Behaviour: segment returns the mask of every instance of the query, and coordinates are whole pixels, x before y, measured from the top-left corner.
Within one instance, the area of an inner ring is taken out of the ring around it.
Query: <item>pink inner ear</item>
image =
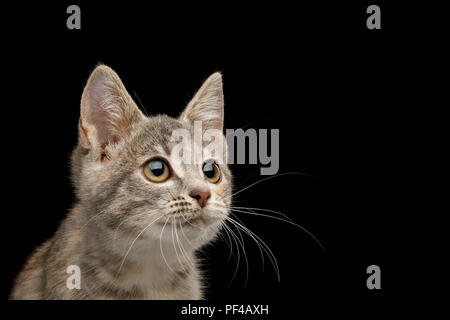
[[[81,116],[82,120],[83,134],[87,131],[87,135],[90,145],[103,148],[109,143],[115,143],[128,134],[131,126],[134,121],[138,121],[142,115],[137,107],[129,95],[117,74],[109,67],[102,65],[96,68],[91,75],[84,90],[81,103]]]
[[[89,140],[88,134],[88,130],[83,126],[82,119],[80,118],[78,127],[79,131],[79,136],[81,140],[82,145],[87,148],[91,148],[92,146]]]
[[[195,105],[192,109],[188,111],[187,118],[193,123],[196,121],[202,121],[202,130],[214,129],[222,131],[223,127],[223,107],[221,107],[220,102],[214,102],[214,104],[208,105],[204,103]]]
[[[203,121],[203,130],[212,129],[223,130],[223,113],[224,103],[223,98],[222,79],[220,73],[214,73],[206,80],[190,102],[183,113],[185,119],[191,122],[199,121]]]
[[[94,126],[97,132],[97,137],[96,137],[98,144],[103,146],[109,142],[107,141],[113,141],[116,134],[116,129],[113,122],[120,112],[120,107],[116,103],[117,98],[114,97],[113,91],[114,89],[108,84],[108,80],[102,75],[96,75],[85,92],[84,121],[89,125]]]
[[[222,131],[223,127],[223,123],[222,118],[215,118],[217,119],[212,119],[204,121],[203,122],[203,130],[214,129]]]

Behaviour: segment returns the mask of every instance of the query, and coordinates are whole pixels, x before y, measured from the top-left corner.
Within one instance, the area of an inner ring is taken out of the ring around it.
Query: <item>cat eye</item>
[[[144,173],[145,175],[150,181],[155,182],[163,182],[167,180],[170,176],[170,170],[168,166],[165,162],[165,161],[159,159],[155,159],[148,162],[144,165]]]
[[[215,162],[211,161],[208,161],[203,164],[202,170],[204,174],[206,180],[211,183],[216,183],[219,181],[221,176],[219,167]]]

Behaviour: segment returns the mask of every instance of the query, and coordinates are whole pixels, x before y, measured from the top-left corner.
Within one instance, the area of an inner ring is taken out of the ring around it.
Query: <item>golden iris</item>
[[[204,174],[206,180],[211,183],[217,183],[220,179],[221,176],[219,166],[214,162],[208,162],[208,161],[203,164],[202,170]]]
[[[170,171],[168,166],[163,160],[155,159],[157,160],[152,160],[148,162],[144,165],[144,173],[147,178],[153,182],[163,182],[167,180],[170,176]]]

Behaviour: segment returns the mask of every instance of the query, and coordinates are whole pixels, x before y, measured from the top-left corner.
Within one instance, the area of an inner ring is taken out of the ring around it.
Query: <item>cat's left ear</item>
[[[104,65],[99,65],[92,73],[84,89],[81,101],[81,112],[79,126],[79,135],[81,144],[88,149],[95,149],[102,152],[110,145],[118,142],[128,136],[134,124],[144,117],[131,97],[128,93],[119,77],[112,69]]]
[[[223,92],[222,77],[219,72],[214,73],[206,80],[182,113],[180,117],[180,121],[185,121],[192,125],[193,125],[194,121],[202,121],[203,130],[212,129],[223,130],[224,112],[224,103]]]

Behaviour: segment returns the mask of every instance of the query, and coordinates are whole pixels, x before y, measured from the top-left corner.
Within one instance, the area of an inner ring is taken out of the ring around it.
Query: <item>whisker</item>
[[[172,243],[175,251],[176,257],[177,259],[180,264],[181,265],[182,265],[182,261],[180,259],[178,255],[178,249],[177,251],[174,235],[174,224],[172,221],[171,226]],[[175,219],[176,218],[172,217],[172,220],[175,221]]]
[[[258,184],[271,179],[282,176],[287,175],[300,175],[312,177],[312,175],[304,173],[298,172],[288,172],[286,173],[282,173],[265,178],[253,183],[246,187],[232,194],[225,197],[222,197],[221,200],[226,199],[227,199],[240,193]]]
[[[237,251],[237,260],[235,270],[228,286],[230,288],[232,283],[234,280],[237,274],[239,268],[240,262],[240,254],[239,247],[238,243],[240,243],[236,240],[237,238],[237,237],[231,228],[225,224],[224,225],[224,226],[230,233],[236,245]]]
[[[170,218],[166,218],[166,220],[163,227],[162,228],[160,236],[160,251],[163,259],[169,269],[174,273],[175,273],[173,269],[172,269],[167,261],[163,252],[162,246],[162,242],[161,240],[164,229],[169,219]]]
[[[133,241],[131,244],[124,257],[119,268],[117,275],[121,273],[120,272],[127,257],[133,246],[136,241],[142,234],[146,230],[158,220],[161,218],[159,217],[153,221],[146,226],[137,236]]]
[[[226,234],[228,238],[228,240],[224,237],[223,238],[230,250],[230,253],[227,259],[227,264],[231,258],[232,254],[234,258],[235,259],[233,251],[233,247],[229,233],[227,229],[226,229],[224,224],[222,224],[222,229]],[[222,234],[220,233],[218,234],[222,236]],[[228,242],[229,239],[230,242]]]
[[[173,201],[176,200],[174,196],[170,190],[168,188],[167,190],[172,198]]]
[[[225,206],[218,203],[215,203],[216,205],[221,206],[228,209],[246,209],[258,211],[258,210],[261,211],[269,212],[281,215],[282,216],[288,220],[291,221],[293,220],[288,216],[285,214],[281,212],[270,209],[261,208],[249,207],[228,206]]]
[[[320,247],[322,251],[326,254],[326,251],[324,247],[318,239],[309,231],[305,228],[294,222],[291,219],[287,220],[283,219],[279,217],[253,212],[243,211],[245,210],[230,209],[230,211],[245,213],[247,214],[259,216],[270,218],[285,222],[292,225],[296,226],[310,236]]]
[[[180,222],[180,228],[184,236],[188,243],[191,247],[192,249],[196,250],[197,248],[198,247],[194,246],[185,233],[183,227],[181,223],[181,220]],[[187,220],[183,214],[182,212],[181,215],[185,221],[191,225],[200,229],[200,230],[202,229],[198,227],[194,225],[193,225]]]
[[[277,275],[278,281],[280,281],[280,274],[278,264],[276,259],[273,253],[266,243],[258,236],[244,225],[236,221],[230,217],[226,215],[225,219],[229,221],[234,224],[235,224],[236,227],[240,228],[250,236],[255,242],[260,241],[260,242],[263,247],[262,247],[267,254],[270,259],[275,270]]]
[[[262,246],[261,245],[258,241],[255,241],[255,242],[257,245],[260,252],[261,257],[262,261],[262,273],[264,273],[265,267],[265,260]],[[243,225],[245,224],[235,215],[235,218]]]
[[[235,130],[234,130],[233,134],[234,134],[236,130],[241,129],[243,129],[250,126],[251,125],[261,121],[267,120],[271,120],[268,118],[261,118],[263,119],[258,119],[254,120],[239,128]],[[231,133],[225,135],[226,137],[230,135]]]
[[[139,102],[141,109],[148,118],[149,116],[149,115],[146,109],[142,103],[136,92],[134,90],[134,94]]]
[[[113,240],[114,244],[116,242],[117,234],[118,231],[121,225],[127,220],[131,218],[135,218],[138,216],[136,215],[131,215],[133,216],[127,216],[123,218],[117,227],[114,232]],[[149,215],[147,212],[146,215]],[[137,215],[140,216],[143,216],[141,215]],[[151,216],[151,213],[150,214]]]
[[[88,221],[79,229],[80,231],[84,229],[92,220],[103,213],[104,212],[100,212],[96,214],[88,219]]]
[[[241,241],[240,241],[244,257],[246,264],[246,276],[244,284],[244,286],[245,288],[248,282],[249,270],[249,264],[246,251],[245,249],[244,240],[240,231],[238,227],[237,231],[238,231],[239,238],[240,236]]]
[[[178,234],[176,226],[175,227],[175,233],[178,244],[183,257],[184,257],[187,263],[192,267],[194,267],[194,263],[190,257],[189,256],[186,250],[185,250],[179,237]],[[182,228],[181,225],[181,221],[180,224],[180,228]]]

